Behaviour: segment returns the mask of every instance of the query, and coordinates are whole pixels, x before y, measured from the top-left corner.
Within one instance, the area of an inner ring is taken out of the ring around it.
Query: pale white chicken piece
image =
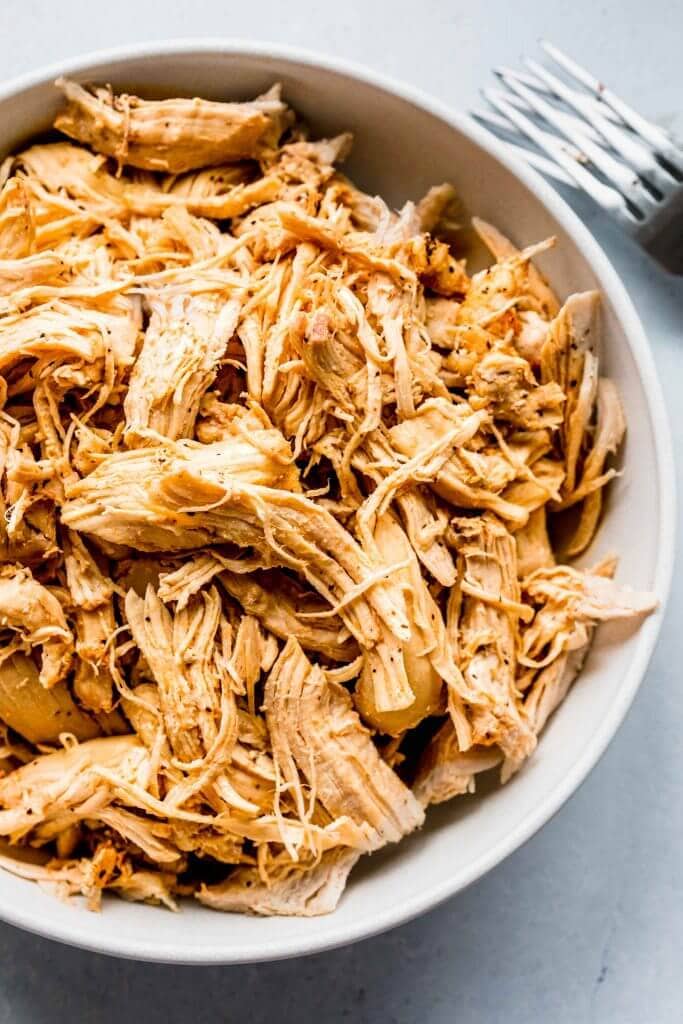
[[[541,379],[544,384],[554,382],[560,385],[566,396],[561,434],[566,474],[562,494],[571,494],[575,488],[581,451],[592,414],[598,386],[598,362],[596,353],[598,341],[599,294],[595,291],[571,295],[551,324],[548,338],[541,351]]]
[[[306,816],[306,799],[301,785],[304,779],[311,793],[333,817],[347,817],[367,831],[367,849],[373,849],[398,840],[422,824],[423,812],[416,800],[394,772],[380,757],[368,731],[362,726],[348,694],[341,686],[327,682],[324,671],[310,663],[296,642],[290,639],[269,675],[265,689],[266,718],[273,746],[273,755],[282,779],[294,795],[302,818]]]
[[[598,569],[591,572],[563,565],[537,570],[523,581],[522,586],[526,598],[536,609],[533,619],[523,632],[519,660],[525,666],[539,668],[548,665],[565,650],[583,647],[597,622],[648,615],[657,608],[658,600],[654,594],[619,585]]]
[[[0,193],[0,260],[18,260],[29,256],[32,251],[34,236],[33,214],[28,191],[19,177],[13,176],[3,183]]]
[[[589,640],[574,649],[570,647],[557,656],[552,662],[539,670],[530,685],[524,703],[526,716],[537,736],[542,731],[551,715],[565,698],[582,667],[588,652],[592,630],[588,632]],[[581,641],[585,634],[581,633]]]
[[[566,557],[574,557],[582,553],[591,543],[598,525],[603,502],[603,488],[616,473],[616,469],[606,469],[606,463],[610,456],[616,453],[623,439],[626,429],[626,420],[614,382],[606,378],[600,378],[597,387],[597,405],[595,429],[584,461],[580,479],[574,491],[564,502],[564,507],[581,501],[580,516],[573,535],[562,551]]]
[[[219,732],[221,712],[233,719],[216,753],[216,773],[230,757],[231,748],[237,737],[237,720],[232,698],[221,709],[221,695],[228,685],[227,667],[222,662],[215,638],[221,623],[221,605],[216,591],[212,590],[192,600],[189,606],[173,616],[149,586],[143,600],[131,589],[125,597],[126,615],[134,640],[144,656],[159,690],[159,703],[170,746],[179,758],[188,763],[201,759],[214,747]]]
[[[238,299],[212,294],[166,296],[162,294],[150,300],[151,315],[142,346],[131,375],[124,405],[126,420],[126,437],[129,444],[143,442],[148,431],[172,439],[192,436],[201,398],[213,382],[228,343],[236,328],[241,304]]]
[[[477,472],[476,462],[481,460],[477,453],[463,457],[463,449],[458,449],[435,476],[432,486],[438,495],[456,506],[477,509],[489,509],[516,527],[523,525],[528,517],[527,509],[504,499],[499,492],[516,475],[514,469],[508,466],[498,485],[498,491],[493,490],[488,467],[484,466],[484,474]],[[395,447],[406,456],[413,458],[436,442],[462,416],[456,407],[439,398],[426,401],[411,420],[401,423],[390,429],[390,436]]]
[[[452,721],[446,721],[431,740],[421,755],[412,789],[416,797],[423,806],[445,802],[457,796],[474,792],[476,775],[498,766],[504,758],[498,747],[474,747],[462,752]]]
[[[181,442],[109,457],[88,477],[72,485],[62,515],[63,522],[72,528],[115,543],[126,543],[140,550],[181,550],[224,541],[268,551],[272,563],[294,568],[329,601],[337,604],[340,616],[359,642],[370,646],[378,636],[378,618],[399,637],[408,637],[410,628],[393,595],[389,566],[374,566],[353,538],[330,514],[302,495],[246,481],[259,478],[275,483],[290,466],[271,458],[245,440],[241,446],[203,445]]]
[[[113,599],[114,587],[112,581],[104,577],[95,559],[78,534],[66,530],[62,541],[67,581],[75,608],[75,649],[78,660],[74,678],[74,693],[86,709],[96,712],[110,712],[113,707],[113,694],[114,684],[108,662],[108,652],[116,627]]]
[[[126,368],[131,364],[138,333],[135,315],[117,316],[95,310],[84,310],[63,302],[56,301],[42,307],[38,306],[21,313],[4,316],[0,322],[0,372],[5,372],[22,359],[34,358],[38,363],[35,373],[44,365],[56,362],[70,362],[90,364],[103,359],[110,353],[116,366]]]
[[[421,573],[418,560],[406,535],[397,521],[388,512],[377,520],[374,538],[380,552],[385,559],[393,557],[404,564],[395,577],[403,592],[405,613],[411,625],[411,638],[398,645],[390,635],[365,654],[355,696],[356,704],[363,718],[381,732],[397,735],[415,726],[425,718],[443,710],[447,694],[453,718],[464,748],[470,744],[470,732],[462,703],[463,693],[466,689],[460,672],[453,659],[440,609],[431,594]]]
[[[227,880],[216,885],[203,885],[196,894],[199,901],[215,910],[256,914],[264,916],[280,915],[310,917],[328,914],[335,910],[346,884],[350,872],[359,857],[358,851],[341,848],[325,852],[317,863],[309,864],[293,864],[284,876],[266,884],[259,875],[258,869],[241,868],[231,873]]]
[[[0,296],[10,296],[22,289],[47,282],[55,283],[61,276],[65,269],[65,263],[59,255],[49,251],[45,251],[19,259],[10,260],[0,258]]]
[[[517,574],[515,541],[502,523],[493,516],[487,514],[481,517],[456,520],[457,548],[463,563],[462,602],[459,625],[459,643],[460,663],[466,683],[471,692],[473,741],[486,746],[497,745],[504,753],[503,779],[508,778],[534,749],[535,737],[527,722],[515,683],[519,616],[524,613]]]
[[[59,831],[83,817],[97,818],[103,814],[115,798],[115,790],[100,774],[100,769],[111,773],[112,780],[132,783],[144,776],[150,758],[136,736],[124,736],[93,739],[50,754],[40,756],[0,780],[0,835],[18,836],[49,823],[59,822]]]

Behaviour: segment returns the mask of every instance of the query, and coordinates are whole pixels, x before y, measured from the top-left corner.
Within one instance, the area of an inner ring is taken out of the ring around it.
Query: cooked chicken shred
[[[65,102],[54,123],[65,139],[36,143],[3,163],[0,214],[0,866],[99,908],[104,890],[175,909],[183,895],[222,911],[310,916],[334,911],[356,860],[421,828],[428,805],[474,792],[478,775],[497,769],[503,783],[520,768],[581,667],[600,621],[646,616],[657,600],[616,583],[613,558],[585,570],[567,561],[591,547],[626,424],[615,384],[600,374],[598,293],[570,295],[562,306],[534,262],[553,245],[552,238],[520,250],[491,224],[472,222],[494,262],[470,277],[459,241],[454,188],[440,184],[397,211],[357,188],[337,169],[352,145],[350,134],[314,141],[274,87],[251,102],[142,98],[59,80]]]

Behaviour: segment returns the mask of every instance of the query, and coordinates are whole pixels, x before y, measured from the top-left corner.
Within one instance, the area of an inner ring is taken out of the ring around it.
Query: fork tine
[[[603,144],[605,139],[584,120],[579,120],[573,115],[555,108],[555,116],[569,125],[581,130],[596,143]],[[538,89],[539,82],[531,76],[504,68],[494,68],[493,72],[505,82],[513,80],[528,87]],[[514,92],[508,97],[510,101],[524,111],[528,111],[532,109],[528,103]],[[551,89],[545,88],[542,93],[549,96],[553,95]]]
[[[558,145],[574,160],[585,165],[588,161],[584,152],[566,139],[546,130],[534,122],[538,137],[544,139],[546,144],[554,151]],[[535,114],[534,109],[519,96],[512,92],[506,93],[495,90],[490,90],[486,95],[489,100],[492,95],[505,99],[507,103],[528,117]]]
[[[605,118],[600,106],[606,110],[610,109],[583,93],[579,93],[569,87],[544,67],[531,59],[526,59],[525,64],[548,88],[549,92],[566,103],[589,121],[593,128],[598,141],[602,144],[606,141],[639,174],[658,188],[663,195],[669,194],[676,186],[676,181],[657,161],[651,149],[629,131],[627,127],[620,128]]]
[[[508,148],[514,151],[516,156],[524,162],[530,165],[543,174],[553,178],[559,183],[569,187],[576,188],[578,184],[554,162],[546,158],[542,155],[510,141]]]
[[[644,188],[636,174],[624,164],[613,157],[589,138],[584,129],[557,116],[557,110],[541,97],[514,79],[505,78],[505,84],[529,103],[533,110],[547,121],[551,126],[555,127],[582,151],[599,171],[622,193],[643,212],[651,207],[655,202],[652,196]]]
[[[526,74],[506,66],[501,66],[493,69],[496,74],[503,74],[515,77],[524,84],[547,96],[551,96],[555,93],[544,81],[536,79],[533,75]],[[585,103],[586,110],[594,110],[608,120],[623,127],[625,123],[621,117],[611,108],[594,97],[584,92],[579,94],[576,90],[571,90],[576,95],[580,95]]]
[[[543,40],[539,43],[547,55],[562,67],[564,71],[583,85],[599,99],[616,112],[633,131],[652,146],[658,154],[672,165],[679,173],[683,174],[683,153],[666,131],[646,119],[618,97],[602,83],[582,67],[549,42]]]
[[[514,141],[505,140],[507,148],[514,151],[517,156],[524,162],[534,167],[546,176],[550,176],[560,183],[575,188],[577,187],[576,181],[563,171],[557,164],[533,150],[519,144],[516,140],[525,138],[508,119],[500,115],[487,111],[473,110],[470,115],[478,121],[489,127],[512,136]]]
[[[517,127],[521,133],[533,142],[575,180],[577,184],[601,206],[613,215],[627,230],[632,231],[639,223],[629,209],[622,195],[616,189],[597,180],[594,175],[569,155],[562,141],[539,129],[533,122],[510,103],[507,97],[496,90],[484,89],[482,93],[490,104]]]

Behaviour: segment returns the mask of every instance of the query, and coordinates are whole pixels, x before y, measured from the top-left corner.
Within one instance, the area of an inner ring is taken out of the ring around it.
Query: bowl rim
[[[658,611],[640,626],[638,647],[614,701],[589,744],[560,783],[500,841],[452,878],[428,885],[401,903],[381,912],[369,926],[367,920],[340,925],[328,935],[300,935],[269,940],[265,926],[257,943],[241,944],[238,953],[219,943],[200,947],[179,941],[159,952],[145,937],[132,941],[113,934],[84,938],[79,932],[80,915],[74,914],[73,923],[53,920],[37,923],[34,916],[20,906],[0,905],[0,919],[35,934],[90,951],[136,960],[182,964],[231,964],[271,961],[318,953],[377,935],[419,916],[477,881],[539,831],[577,790],[604,753],[628,711],[647,670],[662,624],[672,582],[676,528],[675,468],[671,433],[660,383],[644,328],[622,281],[593,235],[560,195],[535,170],[510,153],[507,148],[470,118],[423,90],[354,61],[287,44],[228,37],[182,37],[141,42],[94,50],[46,65],[0,83],[0,103],[62,75],[78,74],[100,64],[211,53],[240,56],[270,57],[342,74],[413,104],[464,134],[521,180],[576,243],[612,305],[623,330],[642,385],[653,430],[659,503],[658,534],[660,540],[652,585],[660,600]]]

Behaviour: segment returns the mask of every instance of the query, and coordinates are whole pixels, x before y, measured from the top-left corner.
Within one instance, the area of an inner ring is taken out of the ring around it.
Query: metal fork
[[[525,60],[526,73],[504,68],[494,69],[505,89],[485,88],[482,92],[494,111],[473,111],[473,116],[503,137],[519,156],[553,179],[584,190],[624,228],[637,242],[669,271],[683,276],[683,150],[666,131],[642,117],[587,71],[551,44],[540,42],[543,51],[562,72],[562,77],[532,59]]]

